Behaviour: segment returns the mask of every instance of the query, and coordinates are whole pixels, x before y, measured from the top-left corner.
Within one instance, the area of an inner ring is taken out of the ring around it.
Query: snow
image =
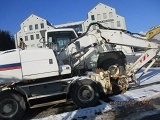
[[[137,116],[133,115],[130,116],[125,118],[127,120],[139,120],[147,116],[156,115],[154,114],[159,114],[160,113],[160,109],[156,109],[154,110],[149,111],[145,112],[147,111],[141,113]]]
[[[123,106],[125,104],[126,106],[126,102],[131,101],[129,102],[134,102],[131,104],[134,104],[141,101],[146,101],[147,104],[147,100],[157,98],[159,95],[160,97],[160,88],[158,84],[155,84],[147,87],[134,89],[134,90],[127,91],[126,93],[112,96],[109,98],[114,101],[114,104],[108,103],[101,101],[100,100],[101,104],[95,107],[92,107],[83,109],[79,109],[74,111],[62,113],[63,114],[51,115],[50,116],[43,118],[39,118],[39,120],[69,120],[75,118],[85,117],[89,118],[95,116],[96,116],[97,113],[102,112],[102,113],[105,112],[109,111],[117,107],[117,105]],[[155,82],[160,82],[160,68],[151,68],[139,79],[140,85],[143,85]],[[158,110],[147,113],[142,113],[140,117],[147,115],[150,115],[155,114],[159,112],[159,110]],[[137,79],[141,74],[142,72],[142,69],[140,72],[136,74]],[[37,119],[32,119],[35,120]]]
[[[160,68],[150,68],[147,72],[147,73],[142,76],[139,80],[140,81],[140,85],[143,85],[155,82],[160,82],[159,78],[160,76]],[[136,78],[138,78],[142,72],[143,68],[139,73],[136,74]]]
[[[51,116],[44,118],[40,119],[43,120],[63,120],[61,119],[66,120],[70,120],[74,118],[78,118],[82,116],[92,117],[96,115],[94,114],[101,112],[110,110],[113,108],[107,103],[103,102],[102,104],[96,107],[92,107],[83,109],[77,110],[70,112],[68,112],[52,116]]]

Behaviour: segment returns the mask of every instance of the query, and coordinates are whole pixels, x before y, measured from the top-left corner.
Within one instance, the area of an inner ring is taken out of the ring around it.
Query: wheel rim
[[[111,75],[115,76],[119,74],[119,70],[118,66],[114,65],[112,65],[107,69],[109,70]]]
[[[7,100],[3,100],[0,104],[0,116],[4,117],[5,118],[9,118],[13,116],[17,113],[18,109],[18,104],[15,100],[11,99],[5,99]]]
[[[92,87],[90,86],[85,85],[85,86],[80,87],[79,91],[78,92],[78,96],[79,100],[86,103],[87,102],[91,101],[94,97],[94,91]]]

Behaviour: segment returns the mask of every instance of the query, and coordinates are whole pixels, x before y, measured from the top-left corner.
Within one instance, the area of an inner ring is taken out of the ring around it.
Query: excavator
[[[160,26],[157,26],[152,28],[146,33],[146,37],[149,39],[153,39],[160,40]]]
[[[0,119],[21,119],[27,107],[32,108],[44,106],[52,102],[58,102],[72,100],[79,108],[92,107],[97,105],[101,96],[103,96],[126,91],[131,83],[137,84],[137,80],[135,76],[138,70],[142,68],[148,61],[152,61],[146,68],[143,73],[145,73],[155,62],[160,49],[158,44],[152,41],[138,37],[129,31],[125,30],[105,27],[99,23],[91,23],[88,28],[87,31],[80,36],[75,38],[75,32],[71,29],[57,29],[45,31],[45,40],[46,48],[26,49],[25,50],[17,49],[4,51],[0,53]],[[146,50],[133,64],[127,67],[125,54],[121,51],[114,50],[116,45],[121,45],[129,47],[136,47],[145,48]],[[113,51],[107,51],[107,47],[112,47]],[[93,25],[97,28],[91,31],[90,29]],[[96,61],[96,65],[90,61]]]
[[[158,44],[160,44],[160,25],[156,26],[152,28],[146,33],[146,37],[148,40],[156,42]],[[160,58],[157,58],[157,60],[153,65],[153,67],[159,67],[160,65]]]

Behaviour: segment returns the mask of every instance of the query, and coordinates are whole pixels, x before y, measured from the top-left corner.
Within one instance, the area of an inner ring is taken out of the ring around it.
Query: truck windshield
[[[49,48],[53,47],[53,45],[57,45],[57,50],[59,50],[71,41],[71,40],[76,38],[76,36],[74,32],[72,31],[51,31],[53,32],[48,32],[47,35],[47,40],[49,41],[47,41],[50,45],[49,44]]]

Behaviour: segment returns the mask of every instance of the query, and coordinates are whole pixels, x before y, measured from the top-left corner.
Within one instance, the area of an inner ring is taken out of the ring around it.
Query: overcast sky
[[[155,26],[160,25],[160,0],[0,0],[0,29],[10,31],[11,35],[17,33],[20,29],[20,24],[27,18],[32,14],[34,14],[38,16],[48,20],[53,25],[61,24],[69,22],[75,22],[85,20],[87,19],[87,13],[94,7],[99,3],[102,3],[107,5],[116,9],[117,14],[121,15],[121,16],[125,17],[126,24],[127,30],[134,32],[141,32],[141,31],[145,32],[151,28]]]

